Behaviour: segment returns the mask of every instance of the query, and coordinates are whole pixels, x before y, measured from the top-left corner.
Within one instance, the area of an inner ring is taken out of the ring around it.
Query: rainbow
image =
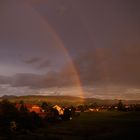
[[[72,73],[73,73],[75,77],[74,76],[74,81],[73,81],[75,86],[77,90],[76,89],[76,93],[75,95],[82,97],[84,97],[84,93],[83,91],[81,82],[79,73],[78,72],[75,65],[74,64],[69,53],[60,37],[57,34],[53,28],[48,22],[47,19],[45,19],[39,14],[35,10],[32,6],[26,3],[25,3],[27,7],[25,8],[29,8],[34,15],[35,13],[35,17],[36,15],[37,17],[41,22],[42,25],[43,23],[44,31],[47,32],[49,31],[50,34],[53,38],[55,42],[54,42],[56,45],[57,47],[58,45],[59,51],[60,49],[66,59],[70,62],[70,69]]]

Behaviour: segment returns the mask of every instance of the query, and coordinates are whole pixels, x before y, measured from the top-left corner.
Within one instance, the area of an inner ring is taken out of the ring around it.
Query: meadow
[[[140,112],[118,112],[107,111],[103,112],[84,112],[80,114],[81,115],[75,118],[70,121],[65,121],[54,125],[48,126],[47,133],[52,137],[56,137],[65,140],[70,140],[74,139],[79,140],[113,140],[128,139],[132,140],[139,139],[140,137],[139,135],[140,131]]]
[[[51,123],[47,123],[44,127],[34,129],[33,131],[24,131],[14,132],[8,136],[4,137],[0,136],[0,140],[52,140],[126,140],[136,140],[140,138],[139,136],[140,130],[140,112],[129,112],[109,111],[100,111],[98,112],[81,112],[79,116],[75,116],[72,120],[63,121],[59,121]]]

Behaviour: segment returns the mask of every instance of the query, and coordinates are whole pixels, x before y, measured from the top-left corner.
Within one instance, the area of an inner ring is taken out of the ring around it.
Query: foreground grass
[[[138,138],[139,137],[140,129],[140,112],[90,112],[86,113],[80,113],[82,114],[78,117],[73,119],[74,120],[62,122],[54,126],[50,126],[48,130],[48,133],[54,135],[56,135],[61,138],[64,139],[68,140],[69,139],[84,139],[91,140],[89,139],[98,140],[103,140],[126,139],[130,139],[134,140]]]
[[[89,112],[81,113],[79,117],[75,117],[70,121],[63,121],[51,124],[46,125],[46,127],[44,128],[37,129],[33,132],[32,132],[25,134],[16,134],[12,136],[8,137],[8,139],[5,138],[0,137],[0,140],[9,140],[9,139],[14,140],[126,140],[136,140],[140,138],[139,134],[140,132],[140,112],[113,112],[108,111],[104,112]]]

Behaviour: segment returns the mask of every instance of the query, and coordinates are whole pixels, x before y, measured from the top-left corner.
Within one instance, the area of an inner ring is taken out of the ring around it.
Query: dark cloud
[[[52,66],[52,62],[48,59],[47,58],[35,57],[32,57],[28,58],[22,61],[26,64],[28,64],[34,67],[39,70],[47,69],[51,67]]]
[[[113,48],[114,47],[110,48],[109,47],[105,48],[96,48],[89,51],[89,50],[78,56],[74,61],[76,67],[80,78],[84,86],[85,85],[95,85],[114,84],[128,86],[137,86],[137,88],[140,84],[140,72],[139,74],[140,68],[140,58],[139,51],[140,53],[140,48],[136,46],[129,46],[131,47]],[[16,75],[12,77],[12,85],[15,86],[27,86],[39,88],[40,87],[70,86],[75,84],[76,79],[77,75],[76,74],[74,70],[73,72],[71,64],[68,64],[60,70],[56,72],[51,71],[44,75],[45,74],[16,74]],[[1,76],[0,81],[1,83],[5,83],[9,80],[11,82],[8,77]],[[38,67],[42,68],[49,67],[50,63],[47,61]]]
[[[22,61],[26,62],[24,63],[31,64],[37,63],[42,59],[38,57],[33,57],[31,58],[29,58]]]
[[[42,69],[46,68],[51,67],[52,64],[50,60],[45,60],[41,62],[40,63],[37,67],[38,69]]]
[[[30,58],[26,58],[28,59],[23,60],[24,63],[32,65],[38,69],[44,69],[50,67],[52,66],[50,65],[52,65],[50,60],[45,58],[37,57],[32,57]]]
[[[46,0],[26,0],[28,3],[33,4],[39,4],[45,1]]]
[[[77,76],[69,62],[72,60],[78,72],[79,78],[81,79],[83,86],[94,85],[102,86],[103,85],[109,86],[110,85],[119,85],[127,87],[139,87],[140,83],[140,36],[140,17],[139,19],[140,11],[139,7],[140,3],[138,0],[133,1],[131,0],[118,0],[114,1],[110,0],[102,1],[104,0],[68,0],[70,1],[62,0],[58,0],[54,1],[50,0],[30,0],[26,1],[22,0],[21,1],[17,0],[1,0],[0,3],[0,68],[0,84],[9,84],[14,87],[22,87],[27,86],[31,88],[42,88],[60,86],[62,87],[75,85]],[[4,75],[11,75],[8,77],[2,75]],[[68,54],[72,59],[68,58]]]
[[[0,76],[0,84],[11,84],[11,80],[12,81],[11,77],[5,76]]]
[[[0,76],[0,84],[8,84],[12,86],[13,87],[28,87],[32,89],[36,88],[37,89],[41,88],[54,87],[59,86],[57,87],[74,86],[78,86],[77,83],[77,76],[71,67],[71,65],[67,65],[69,66],[66,66],[62,69],[59,71],[51,71],[46,74],[40,74],[24,73],[20,73],[15,75],[11,77]]]
[[[61,86],[69,86],[73,84],[73,85],[75,84],[74,81],[72,81],[63,77],[57,73],[55,72],[51,72],[46,75],[29,74],[18,74],[14,76],[12,82],[12,86],[18,87],[22,87],[27,86],[31,88],[38,88],[36,89],[43,88]]]
[[[82,79],[83,83],[88,84],[114,84],[134,86],[139,86],[140,84],[140,72],[139,74],[140,68],[140,57],[139,53],[140,51],[140,47],[138,46],[130,46],[126,47],[122,47],[118,48],[112,47],[100,48],[96,48],[92,50],[86,52],[80,55],[75,62],[76,62],[77,69],[78,69]]]

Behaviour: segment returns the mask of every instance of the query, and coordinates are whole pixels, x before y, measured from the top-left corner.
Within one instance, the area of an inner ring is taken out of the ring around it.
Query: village
[[[63,120],[64,115],[65,117],[65,119],[70,120],[72,119],[72,116],[76,116],[78,113],[83,112],[92,112],[109,111],[140,111],[140,104],[123,104],[121,100],[117,103],[119,104],[107,105],[99,105],[96,103],[91,104],[87,105],[83,104],[75,107],[71,105],[72,106],[66,106],[56,105],[58,104],[51,106],[53,105],[48,105],[47,102],[42,102],[42,104],[41,105],[33,104],[24,104],[23,100],[22,102],[21,100],[20,103],[16,103],[16,105],[15,105],[18,110],[23,110],[21,109],[28,110],[29,112],[33,112],[37,114],[42,118],[44,118],[48,116],[51,116],[51,118],[54,114],[54,112],[58,112],[55,115],[57,114],[59,116],[58,119],[59,120]],[[67,118],[66,116],[67,114]]]
[[[63,130],[61,130],[65,125],[62,128],[61,124],[67,124],[69,121],[69,124],[73,123],[81,118],[89,120],[86,116],[90,117],[90,116],[96,119],[98,119],[98,114],[99,116],[99,120],[106,114],[110,114],[108,118],[112,116],[111,114],[121,114],[129,112],[134,114],[138,112],[140,112],[140,105],[138,104],[125,104],[120,100],[117,104],[107,105],[100,104],[100,105],[96,103],[88,104],[82,104],[77,106],[67,105],[63,106],[58,104],[51,105],[44,101],[43,100],[41,104],[33,103],[24,103],[24,101],[15,102],[11,102],[5,99],[0,102],[0,138],[10,137],[12,136],[14,140],[16,138],[15,137],[23,135],[27,137],[33,135],[33,137],[36,136],[36,131],[38,136],[42,132],[44,136],[44,131],[48,131],[48,132],[48,134],[52,132],[55,136],[57,132],[61,134],[60,135],[64,134],[69,135],[75,135],[75,131],[74,134],[66,134],[70,131],[66,132]],[[56,126],[61,128],[60,130],[58,129],[53,130]],[[82,130],[78,128],[78,131]],[[89,133],[86,130],[85,133]],[[48,126],[50,129],[48,130]]]

